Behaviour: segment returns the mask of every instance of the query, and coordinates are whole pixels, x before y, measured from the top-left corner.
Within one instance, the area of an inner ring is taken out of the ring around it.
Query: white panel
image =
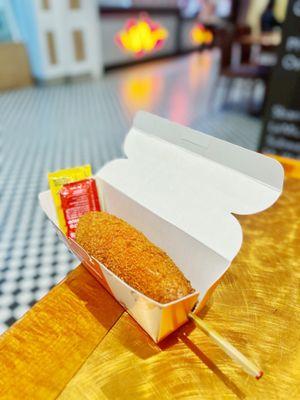
[[[205,134],[154,115],[150,113],[141,111],[135,115],[133,127],[149,135],[155,136],[169,142],[203,156],[222,165],[240,172],[261,182],[278,189],[281,193],[283,182],[283,168],[279,162],[274,159],[261,154],[241,147]]]
[[[46,191],[39,194],[39,202],[41,207],[46,214],[49,219],[55,224],[57,225],[58,224],[57,217],[56,209],[55,208],[54,203],[52,200],[52,198],[50,190]]]

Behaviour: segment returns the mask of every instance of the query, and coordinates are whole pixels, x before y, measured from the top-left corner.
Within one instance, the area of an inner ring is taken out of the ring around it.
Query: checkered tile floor
[[[220,109],[222,93],[222,81],[216,82],[218,71],[218,53],[206,53],[184,57],[177,60],[147,64],[109,75],[99,82],[84,82],[49,87],[29,88],[0,94],[0,333],[18,319],[73,268],[78,263],[58,239],[39,207],[37,197],[39,192],[47,189],[47,172],[66,167],[89,163],[96,172],[105,162],[122,155],[121,145],[136,110],[144,109],[251,149],[255,149],[259,139],[261,126],[259,121],[248,116],[244,113]]]

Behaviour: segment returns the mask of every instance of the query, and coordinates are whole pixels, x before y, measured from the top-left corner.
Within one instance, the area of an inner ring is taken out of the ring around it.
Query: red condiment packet
[[[61,204],[64,215],[67,228],[66,235],[71,238],[75,240],[75,234],[78,222],[80,217],[87,212],[92,211],[100,211],[100,205],[95,180],[91,178],[92,179],[87,179],[70,183],[64,185],[60,191]]]

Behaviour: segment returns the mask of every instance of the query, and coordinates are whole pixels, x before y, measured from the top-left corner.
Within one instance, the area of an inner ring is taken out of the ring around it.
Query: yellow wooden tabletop
[[[244,239],[242,249],[221,281],[208,304],[200,315],[264,370],[265,374],[261,380],[257,381],[247,375],[227,357],[216,345],[190,322],[183,326],[157,346],[140,327],[82,266],[78,267],[4,334],[0,337],[0,399],[9,399],[122,399],[296,399],[300,398],[300,182],[300,164],[282,159],[287,175],[283,195],[274,206],[262,213],[250,216],[238,217],[243,227]]]

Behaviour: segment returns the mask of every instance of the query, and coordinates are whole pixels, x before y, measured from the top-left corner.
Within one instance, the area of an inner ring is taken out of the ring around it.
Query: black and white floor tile
[[[107,161],[122,155],[122,143],[136,109],[144,109],[248,148],[255,149],[259,139],[261,126],[259,121],[240,112],[222,110],[220,105],[216,104],[222,93],[222,80],[218,80],[218,53],[195,54],[170,61],[141,65],[121,72],[108,74],[100,82],[85,82],[54,86],[31,88],[5,92],[0,95],[0,332],[4,331],[21,316],[54,285],[60,281],[78,263],[59,240],[38,205],[38,193],[47,189],[47,172],[89,162],[95,172]]]

